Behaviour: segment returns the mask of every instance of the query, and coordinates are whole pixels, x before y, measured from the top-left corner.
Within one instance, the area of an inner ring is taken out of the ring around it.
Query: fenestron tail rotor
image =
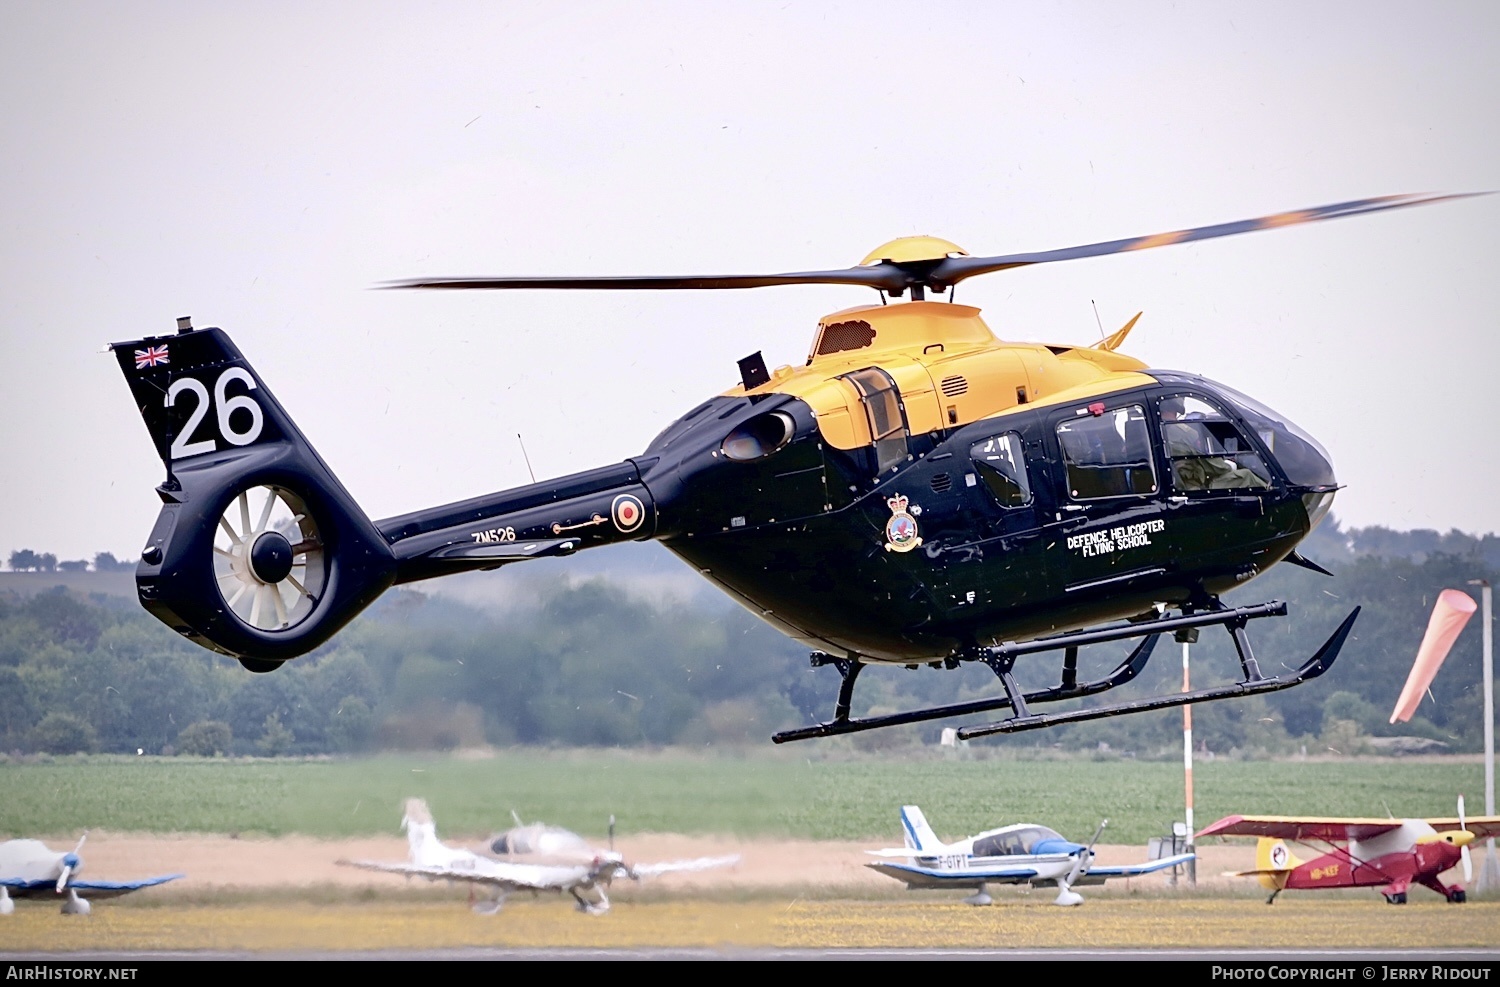
[[[326,575],[323,540],[302,499],[287,489],[270,486],[253,486],[238,492],[220,517],[213,550],[215,583],[227,608],[242,622],[260,631],[280,631],[294,626],[312,611],[322,593]]]
[[[439,277],[392,281],[380,286],[389,288],[458,289],[546,289],[631,290],[734,289],[803,284],[840,284],[870,287],[897,298],[909,290],[914,301],[923,298],[926,290],[943,292],[967,278],[1025,266],[1127,252],[1315,222],[1487,194],[1483,193],[1425,193],[1381,196],[1267,215],[1257,218],[1045,251],[980,257],[971,256],[950,242],[927,236],[901,238],[876,249],[861,265],[853,268],[760,275],[561,277]]]

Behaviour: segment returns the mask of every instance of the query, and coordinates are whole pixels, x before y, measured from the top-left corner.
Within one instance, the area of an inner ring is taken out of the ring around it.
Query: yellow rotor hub
[[[968,256],[967,252],[957,245],[944,239],[928,236],[910,236],[895,239],[884,244],[872,251],[860,262],[860,266],[868,266],[885,261],[900,263],[943,260],[951,256]]]

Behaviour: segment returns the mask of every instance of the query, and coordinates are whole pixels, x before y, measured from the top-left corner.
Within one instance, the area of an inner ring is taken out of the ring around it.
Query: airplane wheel
[[[1465,903],[1467,899],[1467,895],[1465,889],[1456,889],[1448,893],[1447,900],[1451,903]]]
[[[322,594],[328,571],[322,538],[301,497],[283,487],[259,486],[245,489],[232,500],[220,518],[214,546],[214,566],[217,588],[227,608],[242,622],[259,631],[284,631],[303,620],[314,609]],[[271,669],[251,668],[253,672]]]
[[[284,662],[242,657],[237,660],[248,671],[255,673],[266,673],[279,669]]]
[[[1405,892],[1391,894],[1386,894],[1385,897],[1388,903],[1396,905],[1400,905],[1405,904],[1407,900],[1407,896]]]

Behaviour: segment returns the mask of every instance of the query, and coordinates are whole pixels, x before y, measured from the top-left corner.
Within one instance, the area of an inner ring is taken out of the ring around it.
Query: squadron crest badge
[[[915,517],[908,510],[908,497],[899,494],[886,500],[893,513],[885,528],[886,540],[885,547],[887,551],[906,552],[921,546],[922,542]]]

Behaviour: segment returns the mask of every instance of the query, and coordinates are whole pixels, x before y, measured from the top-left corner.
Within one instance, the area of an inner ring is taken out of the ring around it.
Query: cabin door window
[[[981,483],[1002,507],[1022,507],[1032,503],[1031,489],[1024,458],[1024,444],[1020,435],[1014,432],[1008,432],[978,441],[971,446],[970,455],[975,471],[968,479],[969,484]]]
[[[847,378],[859,393],[866,415],[876,459],[876,474],[881,474],[906,460],[908,453],[906,427],[899,392],[891,377],[877,368],[868,368],[848,374]]]
[[[1065,469],[1067,493],[1075,501],[1155,494],[1158,488],[1144,411],[1141,405],[1131,405],[1061,422],[1056,429]]]

